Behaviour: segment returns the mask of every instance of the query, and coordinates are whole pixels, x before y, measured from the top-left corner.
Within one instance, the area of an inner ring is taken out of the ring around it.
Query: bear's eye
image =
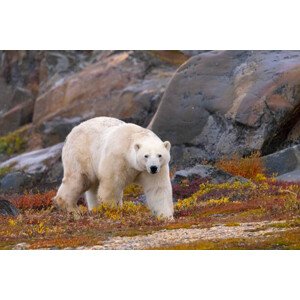
[[[150,156],[148,155],[144,155],[145,158],[148,158]]]
[[[161,158],[163,156],[160,154],[158,154],[158,157]]]

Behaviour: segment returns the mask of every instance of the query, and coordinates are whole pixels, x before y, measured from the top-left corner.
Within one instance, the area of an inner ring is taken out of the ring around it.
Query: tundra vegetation
[[[10,155],[22,152],[25,148],[26,146],[26,142],[24,138],[22,136],[22,131],[18,130],[4,136],[0,136],[0,154],[5,154]]]
[[[219,160],[215,165],[233,174],[246,177],[250,180],[243,182],[238,181],[215,184],[203,179],[184,180],[180,183],[173,185],[175,216],[175,221],[168,221],[153,217],[145,206],[140,201],[142,193],[140,187],[132,185],[126,188],[124,192],[124,204],[122,208],[110,208],[103,204],[89,213],[83,199],[79,199],[79,207],[77,213],[68,213],[60,211],[53,207],[51,199],[57,191],[53,190],[41,193],[5,196],[20,210],[20,214],[15,217],[8,216],[0,218],[0,249],[11,249],[17,244],[26,243],[29,249],[49,248],[57,249],[99,245],[109,238],[119,236],[128,236],[143,235],[164,229],[169,230],[181,228],[207,228],[222,224],[229,227],[237,227],[246,222],[267,221],[265,227],[280,228],[285,230],[262,235],[258,238],[240,238],[218,239],[206,241],[202,240],[192,243],[172,244],[158,249],[300,249],[300,184],[281,182],[266,176],[258,154],[254,154],[247,158],[239,158],[235,155],[230,159]]]

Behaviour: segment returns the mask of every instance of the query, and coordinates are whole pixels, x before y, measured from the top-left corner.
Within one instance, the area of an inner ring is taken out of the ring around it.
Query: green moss
[[[300,220],[299,218],[297,219],[291,220],[291,221],[276,223],[270,224],[270,226],[268,227],[281,228],[291,228],[300,227]]]
[[[298,199],[297,198],[297,194],[293,194],[295,195],[291,195],[293,196],[289,198],[285,201],[284,207],[286,211],[296,211],[300,209],[300,203]]]
[[[23,137],[21,137],[19,132],[17,131],[14,132],[9,134],[5,136],[1,136],[0,139],[0,154],[5,154],[10,155],[21,152],[22,151],[25,149],[26,143]]]
[[[240,226],[240,223],[232,222],[230,223],[225,224],[225,226],[229,227],[233,227]]]
[[[275,223],[273,224],[272,224],[268,227],[277,228],[288,228],[291,226],[287,223]]]
[[[0,168],[0,179],[2,177],[11,171],[11,168],[9,167],[2,167],[4,168]]]
[[[265,213],[265,209],[261,208],[256,208],[258,209],[252,209],[242,212],[238,214],[240,216],[238,217],[246,218],[252,216],[263,216]]]

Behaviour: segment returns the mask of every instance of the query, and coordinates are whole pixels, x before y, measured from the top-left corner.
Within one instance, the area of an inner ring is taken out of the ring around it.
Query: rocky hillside
[[[186,61],[195,52],[183,51],[0,51],[1,70],[0,77],[0,150],[1,175],[10,176],[0,183],[3,191],[19,191],[25,187],[41,186],[47,183],[58,183],[61,179],[62,171],[60,161],[61,143],[73,127],[84,120],[101,115],[114,117],[146,127],[155,113],[161,98],[170,79],[179,65]],[[11,171],[18,171],[26,174],[14,174],[10,175]]]
[[[0,103],[1,107],[0,116],[0,134],[4,135],[19,128],[20,126],[31,123],[37,130],[48,131],[59,124],[76,122],[99,115],[109,115],[146,126],[155,112],[161,96],[169,80],[178,65],[188,59],[187,55],[181,52],[159,51],[155,52],[147,51],[15,51],[1,51],[0,56],[1,65],[0,88]]]
[[[191,167],[204,161],[212,162],[234,153],[243,156],[259,151],[263,155],[271,155],[265,159],[268,172],[293,180],[299,180],[299,155],[300,123],[300,51],[0,51],[1,68],[0,79],[0,139],[0,176],[13,176],[0,182],[2,190],[18,190],[22,185],[28,187],[56,184],[61,180],[62,172],[60,161],[61,144],[72,128],[83,120],[97,116],[110,116],[150,128],[164,139],[172,141],[172,165],[177,169]],[[282,151],[277,155],[271,156],[278,151]],[[269,161],[274,157],[274,163]],[[10,172],[22,172],[17,174]]]

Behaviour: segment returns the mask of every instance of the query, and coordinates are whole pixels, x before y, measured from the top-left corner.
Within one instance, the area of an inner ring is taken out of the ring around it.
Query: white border
[[[102,50],[111,49],[115,50],[128,49],[173,49],[224,50],[239,49],[252,50],[299,49],[299,1],[293,0],[275,0],[271,1],[255,0],[250,1],[232,0],[187,0],[183,1],[159,0],[146,1],[136,0],[46,0],[41,1],[33,0],[9,0],[1,3],[0,31],[1,29],[0,49],[74,49],[98,49]]]
[[[196,299],[243,299],[247,300],[260,299],[295,299],[299,292],[299,280],[298,272],[300,265],[298,251],[124,251],[56,251],[4,251],[0,252],[1,262],[1,299],[83,299],[146,299]]]
[[[255,0],[250,1],[232,0],[179,1],[163,0],[142,1],[138,0],[81,1],[59,0],[46,1],[28,0],[10,0],[1,3],[0,34],[0,49],[173,49],[197,49],[201,50],[214,49],[300,49],[298,1],[289,0],[281,1],[275,0],[271,1]],[[299,251],[126,251],[0,251],[0,267],[1,299],[93,299],[165,299],[252,299],[295,299],[299,294],[298,287]]]

